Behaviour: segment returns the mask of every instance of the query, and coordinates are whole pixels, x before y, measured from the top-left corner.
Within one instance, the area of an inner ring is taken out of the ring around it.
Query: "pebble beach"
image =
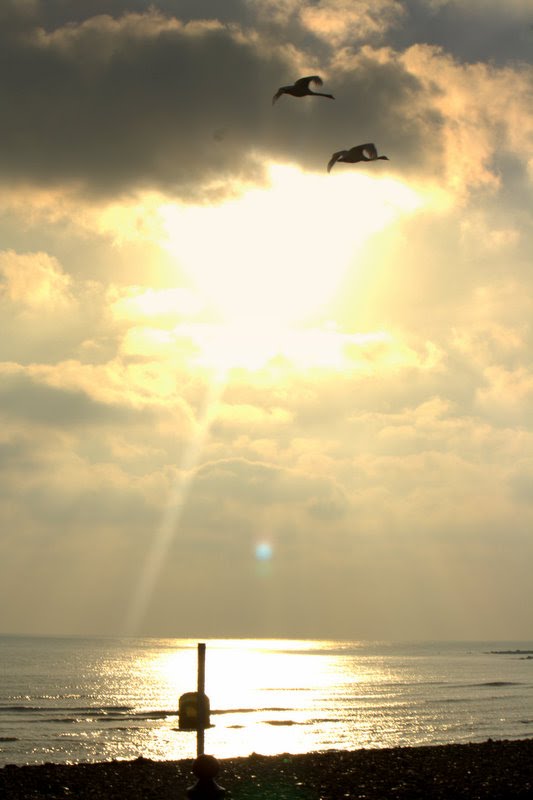
[[[254,754],[247,757],[220,760],[217,782],[233,800],[337,800],[341,799],[382,800],[396,798],[434,800],[493,800],[533,798],[533,739],[514,741],[489,741],[481,743],[348,751],[331,751],[294,755],[265,756]],[[139,758],[132,761],[119,761],[67,765],[51,764],[24,766],[7,765],[0,770],[0,797],[4,800],[65,800],[173,800],[186,797],[186,789],[195,783],[192,760],[164,762]]]

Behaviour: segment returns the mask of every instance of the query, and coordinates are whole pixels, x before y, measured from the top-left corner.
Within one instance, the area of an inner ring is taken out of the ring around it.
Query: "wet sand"
[[[340,751],[268,757],[254,754],[246,758],[221,760],[217,781],[234,800],[340,800],[346,799],[389,800],[396,798],[415,800],[456,800],[460,798],[500,800],[533,798],[533,739],[515,741],[489,741],[479,744],[473,744],[375,750]],[[192,760],[175,762],[157,762],[140,758],[134,761],[117,761],[95,764],[21,766],[8,765],[0,770],[0,799],[5,800],[69,799],[88,800],[174,800],[186,797],[186,788],[196,783],[192,770]]]

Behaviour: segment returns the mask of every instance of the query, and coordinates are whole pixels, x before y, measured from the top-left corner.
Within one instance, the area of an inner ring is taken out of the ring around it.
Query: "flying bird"
[[[341,150],[333,154],[327,166],[328,174],[336,162],[353,163],[357,163],[362,161],[389,160],[387,156],[377,154],[377,149],[373,143],[368,143],[355,146],[348,150]]]
[[[319,86],[322,86],[323,82],[319,76],[315,75],[299,78],[294,84],[280,87],[272,98],[272,105],[276,102],[282,94],[288,94],[295,97],[312,96],[320,96],[335,99],[333,95],[319,92],[315,92],[311,90],[309,84],[312,83]]]

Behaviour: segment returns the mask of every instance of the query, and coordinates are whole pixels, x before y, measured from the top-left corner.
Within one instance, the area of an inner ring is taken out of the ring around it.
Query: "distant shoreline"
[[[533,654],[533,650],[513,649],[515,650],[494,650],[488,651],[492,654],[515,655],[528,655]]]
[[[267,756],[258,755],[220,760],[220,771],[217,782],[227,790],[233,800],[337,800],[344,798],[374,800],[385,798],[403,800],[492,800],[498,796],[507,800],[533,798],[533,738],[513,741],[505,740],[480,743],[348,751],[335,750],[308,754]],[[0,769],[0,796],[5,800],[74,798],[78,800],[186,800],[186,788],[196,783],[192,771],[192,759],[173,762],[159,762],[140,758],[135,760],[73,765],[50,764],[22,766],[8,765]]]

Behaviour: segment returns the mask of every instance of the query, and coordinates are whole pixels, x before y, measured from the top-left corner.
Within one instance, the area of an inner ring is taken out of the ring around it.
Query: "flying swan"
[[[319,92],[315,92],[311,90],[309,84],[312,83],[316,85],[321,86],[323,83],[322,79],[316,75],[299,78],[294,84],[280,87],[273,97],[272,104],[274,104],[282,94],[288,94],[295,97],[312,96],[320,96],[335,99],[333,95]]]
[[[336,162],[353,163],[357,163],[363,161],[372,161],[381,159],[385,160],[389,160],[387,156],[383,155],[378,156],[376,146],[372,143],[367,143],[352,147],[348,150],[343,150],[333,153],[328,163],[327,168],[328,174]]]

